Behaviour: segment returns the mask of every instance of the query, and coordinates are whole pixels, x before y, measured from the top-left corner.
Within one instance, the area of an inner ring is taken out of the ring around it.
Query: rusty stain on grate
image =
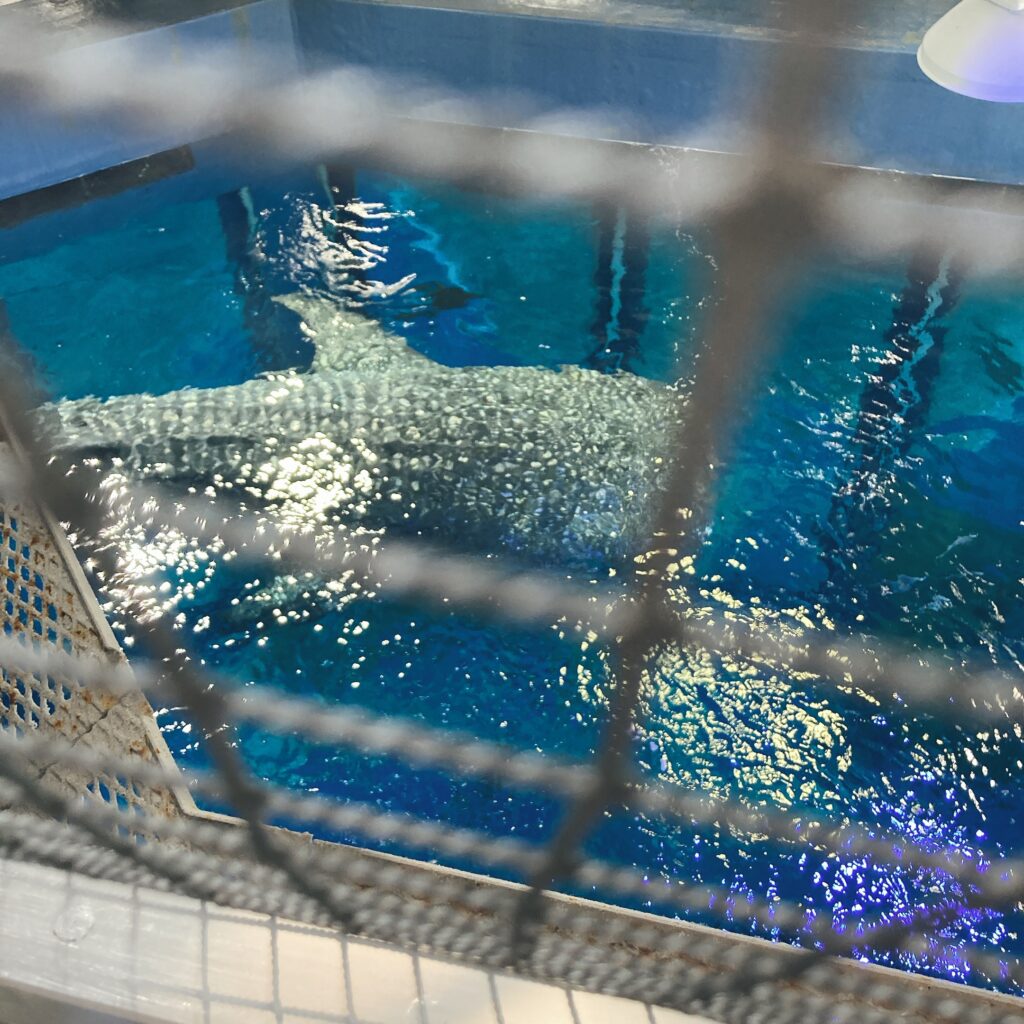
[[[122,664],[125,659],[72,548],[60,525],[33,501],[0,502],[0,631],[34,649],[51,648],[76,656],[90,656]],[[174,761],[158,728],[150,705],[144,694],[133,692],[118,696],[103,690],[79,686],[73,678],[50,672],[28,673],[0,666],[0,729],[18,736],[55,736],[80,749],[95,749],[127,758],[173,768]],[[111,772],[90,773],[36,759],[35,768],[42,780],[66,797],[85,797],[110,804],[124,811],[174,817],[195,807],[185,789],[146,786]],[[22,457],[0,420],[0,457]]]

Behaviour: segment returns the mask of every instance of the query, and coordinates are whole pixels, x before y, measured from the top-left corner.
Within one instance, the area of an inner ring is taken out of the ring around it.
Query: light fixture
[[[928,77],[945,88],[969,97],[998,102],[1024,102],[1024,0],[962,0],[928,30],[918,51],[918,63]]]

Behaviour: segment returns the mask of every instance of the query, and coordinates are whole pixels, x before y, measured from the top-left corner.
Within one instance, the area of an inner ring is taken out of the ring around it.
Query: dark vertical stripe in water
[[[352,165],[332,163],[325,166],[324,171],[327,185],[336,206],[344,206],[356,198],[357,194],[355,169]]]
[[[861,395],[852,443],[854,461],[848,479],[836,489],[823,540],[823,553],[831,582],[849,571],[851,561],[863,560],[886,525],[891,509],[889,493],[903,458],[928,415],[935,380],[939,374],[947,329],[945,319],[959,301],[959,278],[947,260],[921,256],[908,266],[907,281],[894,310],[892,324],[883,337],[883,356],[871,373]]]
[[[902,452],[909,446],[915,429],[923,423],[930,405],[932,385],[938,373],[947,327],[943,321],[959,300],[959,282],[946,263],[920,258],[908,267],[908,282],[894,312],[893,323],[884,337],[886,356],[862,393],[855,441],[861,454],[861,466],[868,466],[879,459],[883,451],[896,445]],[[901,428],[893,432],[894,422]]]
[[[641,340],[649,315],[645,296],[650,239],[648,224],[642,216],[628,213],[622,209],[602,204],[598,209],[598,225],[597,264],[594,277],[597,305],[592,331],[597,346],[582,364],[586,367],[604,372],[623,370],[637,373],[641,355]]]
[[[623,251],[624,271],[621,286],[620,336],[625,350],[631,355],[622,365],[623,369],[633,369],[633,362],[642,350],[641,342],[650,314],[646,301],[647,273],[650,254],[650,233],[648,220],[639,214],[631,214],[627,220]]]
[[[250,265],[250,247],[252,232],[252,225],[248,208],[243,198],[243,189],[217,198],[218,211],[225,242],[227,256],[234,268],[243,294],[250,290],[247,275],[252,269]]]
[[[309,362],[311,346],[297,327],[296,320],[271,299],[278,291],[268,286],[265,271],[266,258],[257,251],[254,238],[255,222],[247,188],[220,196],[217,200],[219,215],[224,237],[227,258],[234,271],[235,291],[243,299],[243,322],[250,336],[258,372],[277,370],[302,365]],[[281,290],[294,290],[290,287]]]
[[[609,330],[612,320],[613,296],[613,262],[618,211],[613,205],[601,204],[597,208],[597,261],[593,279],[597,298],[594,321],[590,329],[598,346],[587,359],[586,366],[597,369],[604,369],[602,362],[608,355]]]
[[[30,404],[40,404],[52,396],[45,394],[42,379],[35,361],[25,348],[19,343],[14,333],[6,301],[0,296],[0,374],[14,376],[21,380],[25,388],[32,389],[21,397]]]

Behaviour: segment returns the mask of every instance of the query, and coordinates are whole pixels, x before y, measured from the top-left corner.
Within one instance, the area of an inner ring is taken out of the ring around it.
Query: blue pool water
[[[715,285],[715,262],[706,237],[584,206],[542,207],[346,169],[316,169],[199,202],[145,205],[28,251],[24,227],[0,236],[0,290],[11,332],[24,347],[42,398],[74,398],[238,384],[265,370],[308,367],[314,352],[297,319],[270,298],[303,289],[340,296],[443,365],[580,366],[670,381],[677,358],[686,373],[700,353],[699,324]],[[1019,669],[1024,642],[1024,291],[963,280],[945,264],[866,267],[838,262],[820,268],[784,317],[779,353],[765,370],[737,366],[736,373],[756,375],[745,424],[721,478],[716,506],[698,562],[679,576],[696,604],[792,631],[833,630],[887,637],[979,664]],[[150,587],[201,660],[240,680],[407,718],[573,759],[592,755],[607,706],[608,651],[568,626],[524,632],[348,591],[281,597],[271,576],[224,561],[220,553],[167,539],[127,552],[130,565],[151,569]],[[708,656],[661,655],[652,660],[634,755],[647,776],[781,808],[814,810],[986,858],[1016,851],[1024,800],[1016,783],[1024,759],[1019,727],[979,730],[902,711],[867,697]],[[653,910],[661,877],[726,885],[731,891],[800,900],[810,913],[896,917],[961,896],[950,880],[734,835],[618,813],[608,816],[589,843],[590,851],[650,872]],[[248,728],[237,741],[256,772],[292,787],[538,841],[549,837],[562,808],[546,799]],[[944,932],[951,947],[972,942],[1016,956],[1023,952],[1020,915],[970,912]],[[161,708],[159,720],[174,754],[185,764],[203,763],[202,741],[178,709]],[[623,579],[623,566],[567,556],[563,569],[585,585],[607,587]],[[530,545],[504,539],[472,550],[531,563]],[[956,960],[902,961],[901,965],[961,977]],[[465,547],[467,541],[434,532],[431,541]]]

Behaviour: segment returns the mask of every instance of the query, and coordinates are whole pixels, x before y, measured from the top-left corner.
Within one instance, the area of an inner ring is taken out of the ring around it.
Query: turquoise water
[[[700,354],[699,325],[714,292],[715,255],[702,233],[636,223],[619,212],[582,206],[544,207],[343,169],[297,175],[215,199],[147,208],[29,255],[0,239],[0,291],[12,332],[25,348],[42,397],[73,398],[236,384],[266,370],[308,366],[314,351],[296,319],[270,297],[303,289],[338,296],[444,365],[581,366],[669,381],[678,358],[685,378]],[[767,368],[736,367],[753,380],[745,424],[725,466],[702,552],[675,582],[695,604],[793,632],[852,631],[943,651],[971,663],[1016,669],[1024,649],[1024,515],[1024,295],[1009,285],[971,283],[947,265],[866,267],[838,261],[818,267],[785,316],[778,353]],[[136,538],[125,559],[150,571],[151,592],[205,663],[252,682],[574,758],[591,756],[607,706],[608,652],[569,625],[529,633],[312,583],[304,596],[178,537]],[[861,695],[718,659],[666,653],[653,660],[633,753],[646,775],[763,805],[819,811],[987,858],[1016,851],[1023,800],[1015,783],[1024,759],[1024,742],[1013,724],[985,731],[912,714]],[[618,813],[607,818],[588,844],[591,852],[650,871],[655,911],[659,875],[801,901],[810,914],[897,917],[962,895],[949,879]],[[297,788],[542,842],[561,812],[556,802],[247,728],[236,738],[257,773]],[[950,946],[972,942],[1017,956],[1022,950],[1019,915],[967,913],[944,933]],[[177,709],[162,708],[158,717],[173,752],[186,764],[203,763],[202,741]],[[584,585],[606,587],[624,579],[624,566],[567,556],[560,569]],[[489,556],[509,555],[508,540],[448,536],[434,527],[428,539]],[[956,959],[903,961],[904,966],[962,977]],[[534,565],[528,534],[510,554]]]

